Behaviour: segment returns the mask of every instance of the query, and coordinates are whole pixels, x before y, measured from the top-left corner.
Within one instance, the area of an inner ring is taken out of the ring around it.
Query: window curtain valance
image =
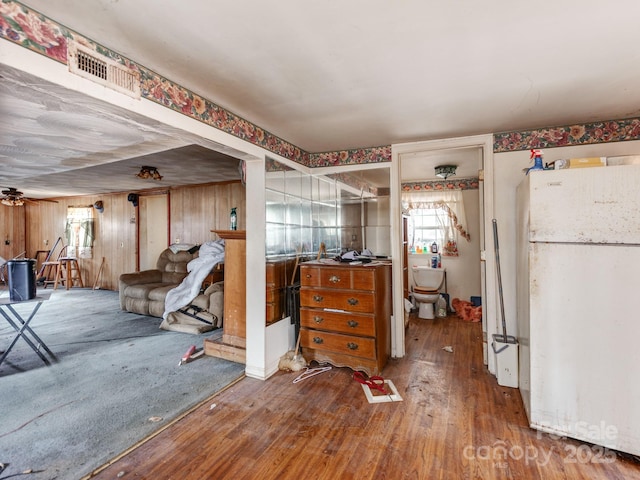
[[[449,190],[447,191],[432,191],[410,192],[403,192],[401,199],[403,212],[410,214],[411,210],[417,209],[440,208],[445,212],[450,219],[453,226],[459,235],[470,241],[470,235],[467,230],[467,225],[463,199],[461,190]]]

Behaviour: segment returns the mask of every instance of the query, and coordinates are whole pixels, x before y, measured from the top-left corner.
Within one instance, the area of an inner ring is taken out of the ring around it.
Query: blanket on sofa
[[[163,316],[165,320],[170,313],[176,311],[190,303],[199,294],[204,280],[214,267],[219,263],[224,261],[224,239],[204,243],[199,250],[199,256],[188,263],[187,268],[188,274],[178,286],[168,291],[165,300],[165,310]]]

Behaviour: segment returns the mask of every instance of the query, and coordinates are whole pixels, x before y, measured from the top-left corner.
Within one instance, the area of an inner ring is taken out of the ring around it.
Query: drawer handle
[[[359,302],[358,299],[354,298],[350,298],[346,301],[350,304],[349,305],[353,306],[358,305]]]
[[[359,324],[358,322],[353,320],[349,320],[347,323],[349,327],[356,328]]]
[[[318,295],[314,295],[313,298],[314,301],[318,302],[322,302],[324,298],[322,297],[324,296]]]
[[[323,339],[320,337],[314,337],[313,340],[314,343],[317,344],[321,344],[323,343]]]
[[[323,317],[315,316],[314,315],[314,319],[315,323],[319,324],[323,322],[324,321]]]
[[[308,279],[312,278],[312,275],[310,274],[306,274],[306,278]]]
[[[334,283],[339,283],[340,281],[340,277],[336,275],[333,275],[329,278],[329,282]]]
[[[357,350],[358,348],[358,344],[350,342],[348,343],[347,344],[347,348],[349,348],[351,350]]]

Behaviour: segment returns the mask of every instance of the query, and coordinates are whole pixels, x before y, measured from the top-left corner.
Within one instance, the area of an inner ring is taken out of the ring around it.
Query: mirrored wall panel
[[[287,288],[298,284],[298,263],[325,256],[333,259],[351,251],[366,252],[379,257],[391,256],[389,183],[389,166],[335,174],[309,174],[270,159],[266,165],[266,251],[267,273],[267,325],[288,316],[292,307],[287,305]]]

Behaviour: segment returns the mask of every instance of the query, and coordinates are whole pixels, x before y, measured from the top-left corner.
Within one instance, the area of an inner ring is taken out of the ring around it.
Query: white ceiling
[[[308,152],[321,152],[422,140],[632,117],[640,115],[640,55],[637,24],[640,13],[640,1],[597,2],[542,0],[535,2],[451,0],[364,0],[308,2],[281,0],[276,2],[200,0],[177,2],[170,0],[24,0],[24,4],[230,110]],[[57,151],[60,155],[77,150],[72,141]],[[35,138],[27,146],[32,150],[43,146]],[[162,127],[154,125],[155,134],[162,133]],[[43,121],[59,122],[56,116]],[[148,142],[159,139],[150,133]]]

